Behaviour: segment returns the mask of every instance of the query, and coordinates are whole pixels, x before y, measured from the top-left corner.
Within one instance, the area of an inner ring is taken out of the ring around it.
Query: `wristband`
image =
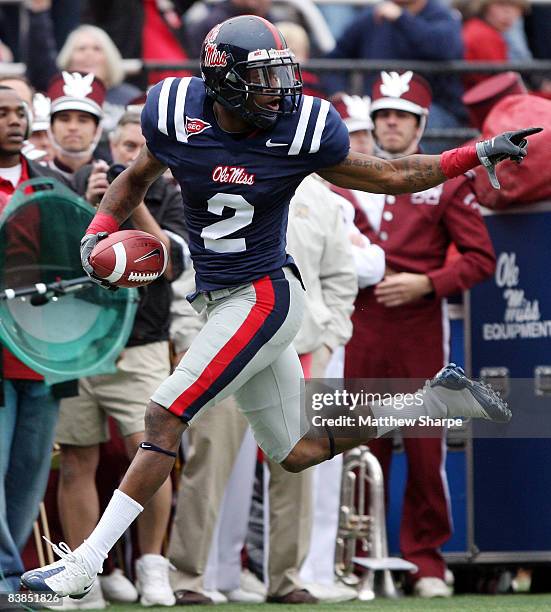
[[[449,179],[459,176],[480,164],[475,145],[471,145],[459,148],[443,152],[440,157],[440,164],[443,174]]]
[[[109,214],[101,213],[96,213],[92,221],[88,227],[86,231],[86,235],[91,234],[96,234],[100,232],[114,233],[119,230],[119,225],[114,218],[114,217]]]

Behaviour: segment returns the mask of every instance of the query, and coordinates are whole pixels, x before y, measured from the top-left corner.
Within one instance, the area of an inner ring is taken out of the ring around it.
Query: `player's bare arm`
[[[390,161],[351,151],[339,165],[317,172],[326,180],[340,187],[365,191],[372,193],[399,194],[420,191],[434,186],[444,182],[447,178],[440,165],[440,156],[432,155],[414,155]]]
[[[97,276],[94,271],[89,261],[89,257],[97,243],[111,233],[118,231],[119,227],[138,207],[142,203],[146,193],[152,183],[166,170],[166,166],[159,162],[151,153],[145,145],[135,161],[114,180],[105,193],[94,218],[81,242],[81,262],[84,269],[95,282],[109,289],[116,289],[108,281]]]
[[[395,194],[416,192],[436,186],[448,179],[459,175],[480,164],[484,165],[488,172],[493,186],[499,188],[495,168],[496,164],[508,158],[520,163],[527,153],[527,137],[540,132],[542,128],[528,128],[516,131],[507,132],[488,140],[464,147],[445,152],[441,155],[413,155],[390,161],[377,158],[351,151],[345,159],[337,165],[318,172],[322,177],[340,187],[361,190],[373,193]]]
[[[135,161],[114,180],[105,193],[98,208],[98,214],[109,215],[120,225],[127,219],[143,200],[151,184],[165,172],[166,167],[153,156],[145,145]]]

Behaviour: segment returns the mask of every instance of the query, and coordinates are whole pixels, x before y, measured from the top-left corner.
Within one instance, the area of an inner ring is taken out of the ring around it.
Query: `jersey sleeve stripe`
[[[181,142],[186,143],[187,141],[187,135],[185,127],[185,116],[184,112],[185,108],[186,93],[191,80],[190,76],[181,79],[177,89],[174,120],[176,139]]]
[[[160,92],[158,102],[158,129],[162,134],[168,135],[167,120],[168,105],[170,89],[172,84],[175,79],[174,77],[169,77],[164,80]]]
[[[297,126],[294,138],[289,149],[288,155],[297,155],[300,153],[304,140],[313,104],[314,98],[311,96],[303,96],[303,100],[301,112]]]
[[[322,136],[330,106],[330,103],[326,100],[322,100],[315,126],[310,149],[308,153],[315,153],[319,151]]]

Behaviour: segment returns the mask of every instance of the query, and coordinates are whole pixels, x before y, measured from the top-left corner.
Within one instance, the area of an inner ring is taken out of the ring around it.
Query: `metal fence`
[[[519,61],[503,63],[489,62],[469,62],[460,60],[436,62],[431,61],[374,60],[358,59],[312,59],[307,62],[303,63],[302,67],[318,75],[343,74],[347,75],[349,85],[347,92],[353,94],[362,94],[365,77],[383,71],[400,71],[409,70],[425,74],[439,74],[460,75],[470,73],[485,73],[489,75],[513,70],[525,75],[529,75],[551,73],[551,60],[541,60]],[[444,129],[427,129],[424,138],[428,140],[441,140],[445,139],[448,144],[452,140],[460,143],[475,137],[479,134],[478,130],[471,128],[446,128]],[[171,71],[184,70],[199,74],[199,60],[190,60],[185,62],[143,62],[137,71],[146,75],[154,71]],[[135,62],[134,69],[138,68]]]
[[[319,75],[342,74],[347,75],[348,93],[362,93],[365,78],[382,70],[393,71],[410,70],[428,75],[435,74],[461,75],[469,73],[478,73],[495,74],[511,70],[516,71],[524,75],[551,74],[551,60],[533,60],[502,63],[490,62],[469,62],[460,60],[435,62],[425,61],[377,60],[355,59],[312,59],[303,64],[303,68]],[[127,76],[141,75],[146,82],[150,73],[160,71],[187,71],[199,75],[199,60],[190,60],[179,62],[144,61],[137,59],[127,59],[122,61]],[[444,139],[462,142],[478,135],[478,131],[470,128],[427,129],[425,139]],[[26,71],[23,63],[0,64],[0,74],[22,74]]]

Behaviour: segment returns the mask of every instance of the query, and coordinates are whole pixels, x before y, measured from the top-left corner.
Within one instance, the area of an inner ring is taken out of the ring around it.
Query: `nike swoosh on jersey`
[[[269,147],[273,147],[288,146],[288,143],[273,143],[269,138],[266,142],[266,146]]]

